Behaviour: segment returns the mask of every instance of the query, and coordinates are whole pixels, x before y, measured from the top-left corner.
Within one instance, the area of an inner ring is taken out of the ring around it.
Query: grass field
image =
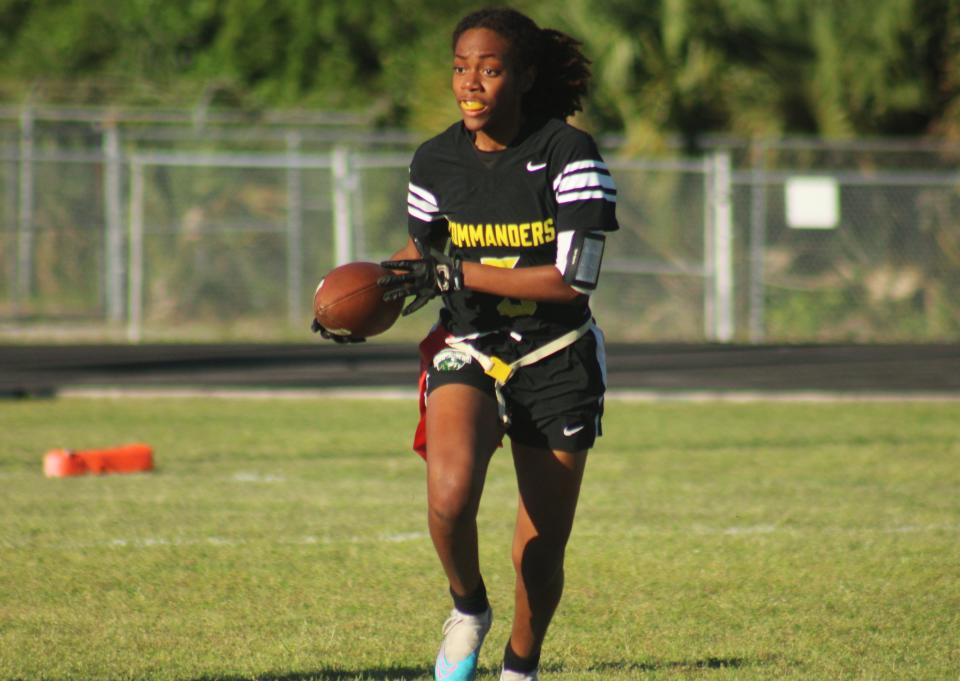
[[[425,528],[423,465],[407,448],[415,407],[411,402],[295,400],[61,400],[0,403],[0,679],[353,680],[428,679],[449,601]],[[581,506],[568,556],[567,589],[544,653],[542,679],[958,679],[960,673],[960,403],[709,404],[612,402],[605,423],[607,434],[590,457]],[[497,616],[481,661],[483,679],[495,679],[509,624],[512,580],[509,552],[515,490],[508,455],[496,456],[480,517],[484,573]],[[41,455],[53,447],[85,448],[133,441],[153,444],[158,468],[151,474],[47,480],[41,476]]]

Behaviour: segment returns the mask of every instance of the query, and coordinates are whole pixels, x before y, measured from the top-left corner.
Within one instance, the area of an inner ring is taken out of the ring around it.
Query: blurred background
[[[338,262],[382,259],[405,242],[407,165],[415,146],[459,118],[449,91],[450,33],[458,18],[481,4],[435,0],[373,0],[362,3],[292,0],[0,0],[0,342],[282,342],[307,340],[313,290],[320,277]],[[622,231],[610,239],[595,313],[613,341],[780,343],[807,342],[946,343],[960,338],[960,18],[958,0],[881,0],[820,3],[797,0],[590,0],[512,2],[539,22],[581,39],[595,71],[591,96],[572,123],[596,136],[617,182]],[[427,318],[401,321],[383,340],[407,342],[422,335]]]

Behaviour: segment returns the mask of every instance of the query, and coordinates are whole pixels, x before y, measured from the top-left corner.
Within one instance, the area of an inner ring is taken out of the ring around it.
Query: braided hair
[[[460,20],[453,32],[452,41],[454,49],[461,35],[469,29],[484,28],[494,31],[508,41],[512,57],[519,72],[531,67],[536,67],[536,77],[531,89],[524,94],[522,104],[523,114],[534,121],[544,121],[551,118],[565,119],[582,109],[581,98],[586,94],[590,77],[590,62],[580,50],[581,42],[559,31],[541,28],[530,18],[518,11],[508,8],[488,8],[471,13]]]

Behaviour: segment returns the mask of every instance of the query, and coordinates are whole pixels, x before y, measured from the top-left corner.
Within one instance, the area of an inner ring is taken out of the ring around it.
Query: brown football
[[[391,327],[399,317],[403,303],[402,299],[386,302],[381,299],[384,291],[376,282],[380,277],[392,273],[376,263],[357,261],[336,267],[322,279],[316,290],[314,298],[314,313],[317,321],[331,333],[337,335],[350,335],[367,338],[382,333]]]

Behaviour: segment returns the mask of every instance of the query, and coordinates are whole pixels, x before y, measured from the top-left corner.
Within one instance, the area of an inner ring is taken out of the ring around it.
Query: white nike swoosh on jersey
[[[528,172],[535,172],[540,170],[546,167],[547,163],[546,162],[535,164],[531,161],[528,161],[526,168]]]
[[[574,426],[564,426],[563,431],[564,436],[570,436],[574,435],[582,430],[586,426],[583,424],[578,424]]]

